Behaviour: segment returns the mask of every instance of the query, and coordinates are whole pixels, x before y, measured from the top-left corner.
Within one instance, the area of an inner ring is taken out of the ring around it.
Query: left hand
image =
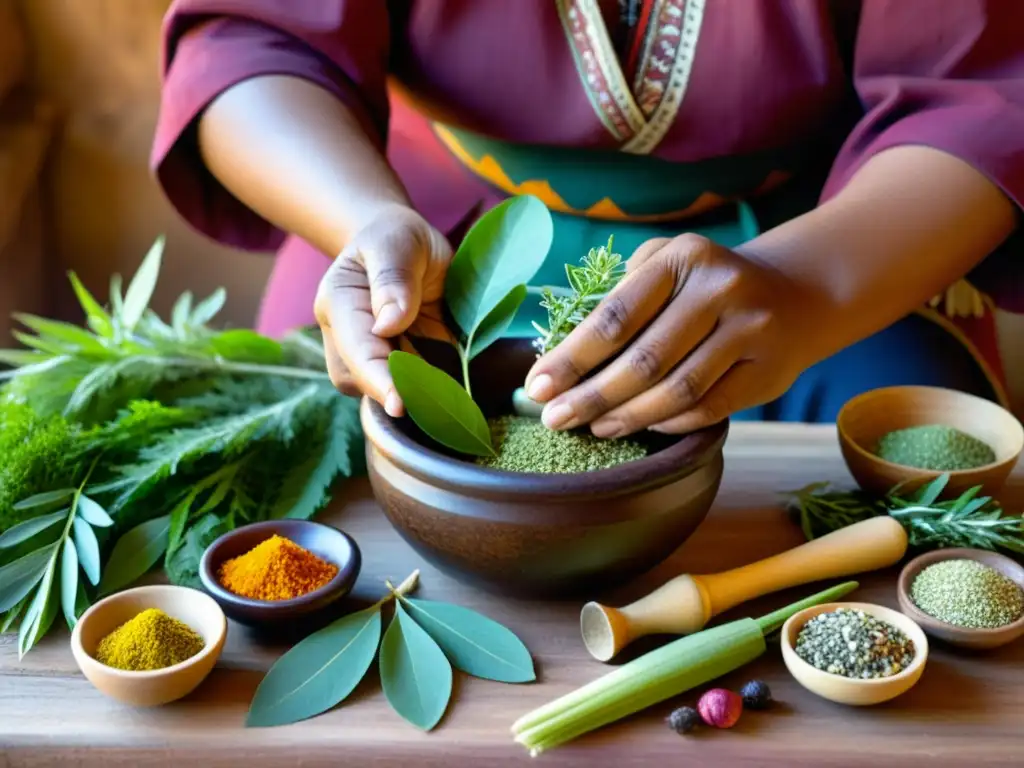
[[[564,341],[534,364],[524,385],[533,400],[546,403],[541,419],[551,429],[568,429],[587,424],[598,438],[620,437],[645,429],[666,433],[685,433],[712,425],[745,408],[763,404],[781,396],[818,355],[817,331],[824,323],[819,296],[770,265],[736,253],[699,236],[689,235],[648,241],[628,260],[626,277]],[[608,361],[606,367],[586,377]]]

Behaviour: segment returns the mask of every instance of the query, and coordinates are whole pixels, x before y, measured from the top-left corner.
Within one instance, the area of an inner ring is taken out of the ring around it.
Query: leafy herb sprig
[[[349,696],[367,673],[374,660],[378,660],[382,686],[387,700],[400,716],[422,730],[432,730],[446,712],[452,692],[452,667],[479,678],[509,683],[523,683],[535,680],[534,663],[525,645],[507,628],[483,615],[458,605],[412,598],[407,595],[418,587],[418,570],[395,588],[388,581],[389,594],[367,609],[343,617],[301,641],[277,660],[257,688],[246,722],[249,727],[265,727],[297,722],[328,711]],[[382,638],[382,608],[392,600],[396,602],[394,616]]]
[[[859,490],[835,490],[827,483],[816,483],[787,494],[787,507],[799,522],[805,536],[809,540],[872,517],[889,514],[907,529],[909,546],[919,549],[967,547],[998,551],[1017,556],[1024,555],[1024,518],[1006,513],[991,496],[980,496],[981,486],[973,487],[954,499],[939,500],[949,481],[949,474],[943,474],[916,492],[901,496],[899,486],[881,499]]]

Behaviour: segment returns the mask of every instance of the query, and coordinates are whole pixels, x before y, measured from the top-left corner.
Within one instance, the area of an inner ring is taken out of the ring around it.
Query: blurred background
[[[252,324],[271,257],[227,250],[190,231],[166,203],[148,171],[147,163],[158,103],[159,26],[170,0],[0,0],[0,333],[9,344],[9,312],[19,310],[75,318],[75,306],[64,273],[73,268],[90,289],[105,296],[110,273],[131,274],[157,235],[167,233],[167,255],[153,308],[163,314],[184,289],[203,296],[219,286],[227,288],[228,302],[222,319],[238,327]],[[1000,315],[1001,345],[1011,378],[1018,411],[1024,411],[1024,317]]]

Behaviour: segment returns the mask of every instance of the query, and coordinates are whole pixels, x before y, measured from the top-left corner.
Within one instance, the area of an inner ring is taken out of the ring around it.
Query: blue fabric
[[[959,390],[997,401],[996,394],[981,368],[966,348],[944,329],[920,315],[914,314],[883,331],[817,364],[801,375],[786,394],[774,402],[736,414],[731,418],[741,421],[833,422],[843,404],[854,396],[875,388],[902,385],[929,385]]]

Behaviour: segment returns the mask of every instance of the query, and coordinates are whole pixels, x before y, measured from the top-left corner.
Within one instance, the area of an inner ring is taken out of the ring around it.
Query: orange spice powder
[[[338,572],[337,566],[327,562],[286,538],[274,535],[245,554],[224,562],[218,570],[218,580],[224,588],[240,596],[252,599],[275,601],[291,599],[311,592],[327,584]]]

